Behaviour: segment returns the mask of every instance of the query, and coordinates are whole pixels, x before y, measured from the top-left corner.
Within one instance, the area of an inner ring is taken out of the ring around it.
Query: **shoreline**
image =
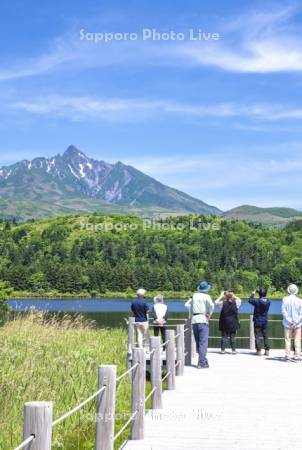
[[[134,299],[136,295],[134,291],[121,292],[91,293],[86,292],[76,293],[45,292],[31,292],[15,291],[9,300],[25,300],[29,299],[52,300],[99,300],[103,299],[122,300]],[[145,299],[149,301],[160,292],[166,300],[187,300],[192,296],[193,292],[179,291],[181,292],[165,291],[149,291]],[[267,296],[270,300],[281,300],[286,293],[277,292]],[[244,293],[239,296],[243,299],[248,299],[251,293]],[[214,300],[220,295],[215,292],[211,296]]]

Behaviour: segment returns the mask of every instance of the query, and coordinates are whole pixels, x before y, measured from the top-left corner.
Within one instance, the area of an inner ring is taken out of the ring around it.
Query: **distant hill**
[[[260,224],[267,226],[285,226],[290,222],[294,220],[302,218],[302,212],[294,209],[284,207],[280,207],[262,208],[250,205],[243,205],[230,210],[224,213],[223,216],[227,218],[247,221],[248,222]]]
[[[65,214],[91,213],[96,212],[109,214],[114,213],[130,213],[144,215],[152,215],[156,213],[169,214],[197,213],[199,214],[218,215],[222,213],[219,209],[176,189],[163,184],[133,167],[119,162],[112,164],[102,161],[98,161],[88,157],[74,146],[70,146],[62,155],[57,155],[50,158],[38,157],[31,161],[24,160],[15,164],[0,169],[0,217],[10,217],[15,216],[19,219],[24,219]]]

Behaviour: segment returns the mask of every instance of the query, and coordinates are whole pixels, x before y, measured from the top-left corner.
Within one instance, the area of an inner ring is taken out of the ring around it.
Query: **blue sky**
[[[119,160],[131,164],[163,182],[224,209],[244,204],[255,204],[261,206],[288,206],[302,209],[302,94],[302,5],[297,2],[227,0],[147,1],[54,0],[50,2],[14,0],[1,5],[0,50],[0,165],[7,165],[20,160],[62,153],[69,144],[74,144],[91,157],[112,162]],[[105,33],[122,33],[123,41],[118,34],[109,42],[104,42]],[[201,29],[201,39],[192,41],[191,29],[194,39]],[[148,34],[153,28],[156,32],[153,40]],[[163,33],[168,33],[169,40],[163,40]],[[181,33],[177,39],[173,39],[173,33]]]

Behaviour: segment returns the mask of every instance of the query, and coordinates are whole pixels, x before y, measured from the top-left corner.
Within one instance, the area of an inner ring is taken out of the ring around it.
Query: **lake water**
[[[14,311],[25,312],[33,308],[37,310],[52,313],[65,313],[74,314],[79,313],[89,319],[93,319],[99,327],[125,327],[126,323],[124,319],[130,316],[130,306],[132,299],[75,299],[29,299],[15,300],[13,299],[8,302]],[[249,336],[249,317],[253,310],[252,306],[244,299],[240,309],[241,327],[238,333],[238,348],[247,348],[249,341],[245,338]],[[270,336],[276,338],[283,338],[283,330],[281,322],[281,300],[275,300],[271,302],[270,315]],[[167,301],[170,318],[187,318],[188,312],[184,305],[185,301],[178,299]],[[211,321],[210,328],[210,336],[220,336],[217,321]],[[279,348],[283,347],[283,340],[271,340],[271,348]],[[219,339],[210,339],[210,346],[215,347],[219,346]],[[214,319],[217,319],[219,310],[215,309]],[[169,325],[173,326],[176,323],[172,321]]]

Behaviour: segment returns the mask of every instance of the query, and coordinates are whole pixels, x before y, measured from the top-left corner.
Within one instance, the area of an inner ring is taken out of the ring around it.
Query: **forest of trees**
[[[284,289],[289,282],[302,282],[302,221],[293,222],[285,229],[265,228],[238,221],[227,221],[220,218],[202,217],[192,217],[171,218],[161,222],[161,226],[146,228],[142,219],[135,217],[107,217],[95,215],[79,217],[71,216],[21,224],[2,222],[0,234],[0,279],[7,282],[17,291],[75,293],[85,292],[97,294],[112,291],[126,292],[143,286],[151,290],[174,291],[193,291],[199,280],[204,278],[210,281],[217,291],[224,289],[232,289],[239,293],[245,293],[259,285],[265,285],[273,291]],[[123,226],[104,231],[102,225],[108,222]],[[199,227],[200,222],[207,223],[206,227]]]

